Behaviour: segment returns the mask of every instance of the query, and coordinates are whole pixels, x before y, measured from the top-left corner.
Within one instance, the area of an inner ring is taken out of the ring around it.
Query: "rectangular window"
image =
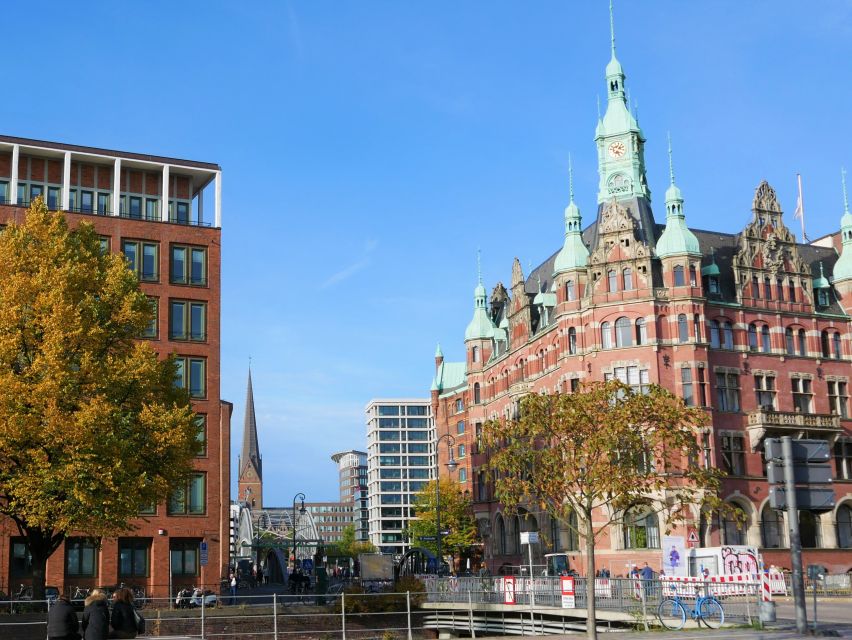
[[[175,360],[177,367],[175,383],[178,388],[184,388],[188,389],[191,397],[196,398],[202,398],[206,396],[206,360],[202,358],[194,358],[178,356]]]
[[[835,444],[834,449],[835,464],[836,466],[835,474],[837,480],[852,480],[852,439],[839,438]]]
[[[400,449],[401,445],[397,443],[383,443],[379,445],[379,453],[400,453]]]
[[[129,267],[135,272],[141,281],[158,281],[158,253],[159,245],[155,243],[125,240],[122,245],[122,250],[129,262]]]
[[[169,217],[170,221],[182,224],[189,224],[189,214],[190,208],[189,203],[178,201],[179,202],[170,201],[169,208]]]
[[[829,380],[828,385],[829,404],[832,412],[842,418],[848,418],[847,382],[843,381],[837,381]]]
[[[148,220],[154,221],[159,219],[159,200],[150,198],[146,198],[145,203],[145,219]]]
[[[408,477],[411,479],[428,479],[431,472],[427,469],[410,469],[408,472]]]
[[[85,213],[92,213],[94,210],[94,193],[90,191],[80,191],[80,212]]]
[[[128,214],[130,218],[138,219],[142,219],[142,198],[138,196],[129,196],[129,209]]]
[[[70,577],[95,577],[97,574],[97,546],[91,539],[81,538],[68,538],[66,541],[65,553],[66,561],[66,575]]]
[[[428,420],[425,418],[407,418],[407,426],[410,428],[420,428],[420,429],[428,427]]]
[[[723,435],[721,443],[722,451],[723,470],[730,475],[735,476],[740,476],[745,475],[745,450],[744,445],[745,439],[743,435],[730,434],[728,435]]]
[[[699,368],[697,371],[697,375],[698,381],[697,385],[698,391],[698,404],[703,407],[707,406],[706,381],[705,376],[705,372],[704,368]]]
[[[193,515],[204,514],[206,509],[206,478],[204,473],[195,473],[185,482],[183,486],[177,488],[170,497],[168,505],[168,511],[169,515]]]
[[[379,418],[378,423],[379,428],[399,428],[399,420],[395,418]]]
[[[683,398],[685,406],[695,406],[695,400],[692,379],[692,370],[688,368],[681,368],[681,378],[683,390]]]
[[[400,466],[400,456],[379,456],[379,464],[382,466]]]
[[[10,198],[9,187],[9,183],[6,181],[0,181],[0,204],[8,204]]]
[[[739,394],[739,375],[735,373],[716,373],[716,380],[718,407],[720,411],[731,412],[738,412],[740,409]]]
[[[78,198],[78,194],[77,190],[73,189],[69,189],[69,206],[68,211],[77,211],[79,202]]]
[[[170,266],[170,281],[175,284],[187,284],[199,286],[206,285],[206,259],[207,249],[183,246],[172,246]]]
[[[398,406],[380,405],[378,408],[378,416],[398,416],[400,413]]]
[[[409,456],[408,463],[411,466],[429,466],[429,460],[428,456]]]
[[[427,416],[427,407],[423,406],[407,406],[407,415],[412,416]]]
[[[380,482],[380,491],[402,491],[402,482],[395,482],[389,481],[387,482]]]
[[[149,324],[143,332],[142,337],[145,338],[156,339],[158,336],[158,315],[159,311],[158,306],[158,299],[150,296],[148,299],[153,308],[153,315]]]
[[[428,431],[407,431],[407,439],[411,441],[424,441],[429,440],[429,435]]]
[[[23,538],[11,538],[10,542],[11,552],[11,558],[10,573],[12,578],[28,578],[32,577],[32,561],[30,553]]]
[[[149,572],[149,561],[151,540],[144,538],[125,538],[119,540],[119,577],[128,578],[132,578],[147,577]]]
[[[399,479],[402,477],[402,473],[401,469],[380,469],[380,479]]]
[[[44,188],[42,185],[30,185],[30,202],[34,201],[38,197],[43,196]]]
[[[613,372],[604,374],[605,380],[610,380],[615,379],[630,386],[635,393],[643,394],[647,394],[650,389],[649,372],[636,366],[629,366],[627,367],[617,367],[613,368]],[[574,379],[572,379],[572,392],[576,390],[573,385]],[[579,379],[576,379],[578,384],[576,388],[579,388]]]
[[[458,421],[457,424],[457,434],[464,434],[465,430],[465,422],[463,421]]]
[[[199,543],[196,541],[182,541],[172,540],[170,544],[170,556],[171,572],[173,576],[199,576]]]
[[[178,340],[199,341],[206,341],[206,303],[175,300],[171,300],[170,307],[169,333],[170,339]]]
[[[429,444],[425,443],[413,443],[408,445],[408,453],[429,453]]]
[[[812,381],[809,379],[796,377],[791,379],[794,410],[801,413],[808,414],[812,412]]]
[[[199,457],[206,457],[207,453],[207,422],[206,415],[201,414],[197,414],[195,418],[196,430],[197,428],[196,437],[198,448],[196,456]]]
[[[379,431],[379,441],[397,441],[400,439],[399,435],[399,431],[381,430],[383,431]]]
[[[771,375],[762,374],[758,374],[754,376],[756,403],[758,408],[764,408],[772,410],[776,409],[776,392],[775,377]]]
[[[111,194],[107,193],[99,192],[97,195],[97,213],[103,215],[109,214],[110,210]]]
[[[49,209],[55,211],[60,209],[61,205],[61,188],[57,187],[49,187],[48,190],[47,204]]]

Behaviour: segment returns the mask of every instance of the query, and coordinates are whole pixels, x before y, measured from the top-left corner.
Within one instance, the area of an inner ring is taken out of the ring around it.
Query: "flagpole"
[[[802,233],[802,243],[808,243],[809,241],[805,231],[804,208],[803,202],[802,183],[801,174],[797,173],[798,193],[798,202],[797,213],[801,223]]]

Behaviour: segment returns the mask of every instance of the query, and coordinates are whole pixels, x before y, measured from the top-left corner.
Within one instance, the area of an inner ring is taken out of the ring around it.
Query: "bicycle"
[[[658,606],[657,613],[661,625],[667,629],[676,630],[683,628],[688,612],[692,619],[699,623],[703,622],[708,628],[717,629],[721,627],[724,622],[724,610],[720,602],[712,595],[705,595],[697,594],[694,606],[689,611],[677,594],[673,597],[668,597],[663,599]]]

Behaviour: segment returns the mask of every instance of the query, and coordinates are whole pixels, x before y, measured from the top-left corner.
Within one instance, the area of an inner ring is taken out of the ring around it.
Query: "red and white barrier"
[[[689,577],[665,576],[661,578],[663,594],[666,596],[686,598],[693,598],[703,591],[705,584],[709,594],[718,597],[753,594],[757,593],[758,583],[754,576],[743,574],[700,577]]]

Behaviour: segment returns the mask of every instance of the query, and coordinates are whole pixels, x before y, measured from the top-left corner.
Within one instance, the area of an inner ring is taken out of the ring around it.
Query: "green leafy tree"
[[[478,533],[469,498],[465,497],[458,483],[448,478],[444,478],[439,480],[440,502],[440,524],[442,530],[449,530],[449,535],[442,537],[442,553],[450,553],[454,558],[463,556],[479,540]],[[424,547],[437,556],[437,541],[421,541],[420,537],[437,537],[435,481],[428,482],[416,496],[413,508],[417,518],[410,521],[406,534],[415,546]]]
[[[370,541],[359,541],[355,539],[355,529],[354,525],[346,525],[342,531],[341,538],[336,544],[337,551],[343,556],[357,559],[359,554],[371,554],[377,552],[375,547]]]
[[[152,307],[122,255],[102,253],[99,236],[89,223],[70,231],[62,213],[50,213],[40,198],[31,205],[22,224],[10,224],[0,235],[0,512],[13,520],[32,555],[34,597],[43,599],[46,561],[70,533],[94,537],[114,535],[130,529],[141,508],[160,502],[187,479],[197,448],[197,431],[187,392],[175,388],[176,367],[172,359],[161,360],[149,344],[137,340],[153,317]]]
[[[519,419],[490,421],[484,425],[483,439],[490,456],[488,466],[497,478],[495,488],[498,499],[511,509],[535,504],[567,527],[576,522],[578,535],[584,540],[588,637],[596,639],[594,587],[596,541],[611,527],[620,525],[625,510],[637,504],[657,512],[668,527],[691,516],[691,506],[698,504],[709,509],[723,508],[718,495],[720,472],[700,463],[700,432],[708,424],[708,415],[704,409],[686,407],[681,400],[657,385],[642,394],[617,381],[589,383],[576,393],[548,395],[530,394],[522,399]]]

